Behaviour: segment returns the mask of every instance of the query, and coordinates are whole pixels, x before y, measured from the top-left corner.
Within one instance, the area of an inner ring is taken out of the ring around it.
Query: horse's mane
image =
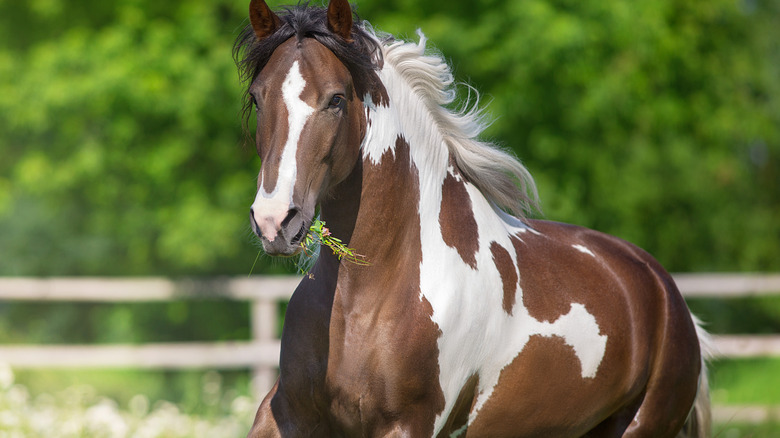
[[[466,179],[477,187],[489,201],[521,218],[538,210],[538,196],[534,180],[528,171],[515,157],[493,144],[477,139],[487,125],[484,112],[479,106],[479,92],[468,86],[469,95],[459,109],[450,109],[457,99],[457,92],[450,66],[438,53],[426,53],[426,37],[419,31],[419,44],[394,40],[382,46],[384,59],[422,99],[436,123],[436,127],[454,158],[459,169]]]
[[[489,201],[519,217],[524,217],[538,209],[538,197],[534,181],[528,171],[515,157],[492,144],[477,139],[487,125],[484,114],[478,104],[480,95],[470,87],[469,97],[459,110],[450,109],[458,96],[449,65],[437,54],[426,53],[426,37],[419,31],[420,40],[418,44],[394,40],[391,36],[378,36],[364,20],[356,19],[353,24],[353,42],[347,43],[328,30],[326,9],[305,4],[284,8],[279,16],[283,24],[274,34],[258,42],[251,25],[246,26],[235,42],[233,53],[242,81],[250,85],[268,61],[276,48],[293,36],[302,39],[308,37],[314,38],[332,51],[351,73],[359,96],[364,96],[377,86],[377,73],[387,61],[422,100],[435,121],[436,126],[462,174],[484,194]],[[248,125],[252,105],[246,88],[242,114]]]

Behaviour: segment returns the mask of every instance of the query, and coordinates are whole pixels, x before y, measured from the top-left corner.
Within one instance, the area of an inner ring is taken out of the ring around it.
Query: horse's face
[[[258,179],[258,191],[251,209],[252,228],[261,239],[266,252],[272,255],[290,255],[297,252],[314,216],[316,205],[329,190],[348,176],[357,161],[360,145],[365,129],[365,117],[362,104],[355,93],[350,73],[332,52],[311,37],[300,41],[294,36],[277,48],[250,87],[250,94],[256,103],[257,113],[256,147],[262,163]]]

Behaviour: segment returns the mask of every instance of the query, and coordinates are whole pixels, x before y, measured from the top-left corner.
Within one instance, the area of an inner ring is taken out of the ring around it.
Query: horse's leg
[[[690,316],[684,302],[679,298],[681,304],[677,306],[670,306],[670,314],[667,319],[666,336],[662,343],[647,384],[644,398],[624,436],[632,438],[645,437],[675,437],[683,427],[690,413],[699,390],[700,372],[704,372],[699,352],[692,355],[692,351],[700,349],[698,335],[694,325],[690,324],[691,330],[685,330],[681,328]]]
[[[679,367],[672,359],[666,363],[663,375],[655,378],[651,377],[645,398],[623,436],[628,438],[651,437],[701,437],[708,436],[709,424],[696,425],[692,430],[681,431],[685,425],[688,430],[687,422],[691,420],[690,415],[697,416],[697,412],[691,408],[696,400],[696,409],[707,409],[705,422],[709,421],[709,403],[706,383],[697,383],[698,377],[682,370],[689,370],[694,367],[690,365]]]
[[[247,437],[248,438],[281,438],[282,436],[279,427],[271,409],[271,401],[277,392],[279,383],[277,378],[276,383],[266,396],[257,411],[253,425]]]
[[[699,373],[704,371],[701,367],[699,354],[691,354],[691,350],[697,348],[699,343],[695,329],[690,331],[675,329],[672,324],[682,325],[689,316],[684,304],[671,309],[667,324],[666,337],[662,342],[645,389],[644,396],[622,411],[623,416],[619,418],[622,427],[626,427],[623,438],[641,438],[645,437],[662,438],[673,438],[677,436],[688,418],[699,390]],[[624,422],[630,418],[630,425]]]
[[[583,436],[582,438],[618,438],[623,437],[627,429],[631,424],[636,415],[645,395],[641,394],[637,399],[629,403],[621,409],[613,414]]]
[[[655,392],[640,395],[637,400],[629,404],[603,421],[581,438],[638,438],[642,437],[663,438],[670,438],[678,436],[677,432],[686,416],[678,414],[669,414],[668,405],[674,402],[667,391],[655,397]]]
[[[254,422],[247,438],[299,438],[330,437],[331,435],[326,424],[322,422],[321,418],[308,404],[296,405],[290,402],[280,388],[279,379],[262,402],[256,414]]]
[[[673,438],[677,436],[685,421],[688,416],[690,403],[676,400],[676,391],[671,387],[661,391],[648,392],[643,403],[622,437],[629,438],[640,438],[644,437],[663,438]]]

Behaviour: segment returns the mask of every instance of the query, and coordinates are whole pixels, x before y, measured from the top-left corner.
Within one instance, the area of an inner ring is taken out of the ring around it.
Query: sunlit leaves
[[[780,240],[780,81],[780,54],[776,22],[780,12],[774,2],[717,0],[700,5],[671,0],[653,2],[544,0],[398,1],[357,0],[357,11],[377,28],[414,40],[419,27],[454,65],[456,78],[481,90],[489,113],[497,119],[485,135],[514,150],[536,176],[546,217],[586,225],[630,239],[653,252],[672,270],[770,270],[780,255],[774,241]],[[238,112],[242,92],[231,57],[231,43],[247,17],[244,2],[153,2],[146,0],[115,2],[0,2],[0,235],[0,274],[247,273],[256,252],[245,221],[259,162],[252,158],[252,146],[243,150]],[[279,268],[263,259],[256,272]]]

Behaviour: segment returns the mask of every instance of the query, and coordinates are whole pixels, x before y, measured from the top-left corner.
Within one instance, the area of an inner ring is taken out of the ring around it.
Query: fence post
[[[260,343],[275,341],[278,322],[277,308],[275,300],[264,298],[256,298],[251,303],[251,319],[252,337],[254,342]],[[261,400],[273,386],[276,380],[277,372],[275,368],[261,365],[254,368],[252,375],[252,388],[255,396]]]

